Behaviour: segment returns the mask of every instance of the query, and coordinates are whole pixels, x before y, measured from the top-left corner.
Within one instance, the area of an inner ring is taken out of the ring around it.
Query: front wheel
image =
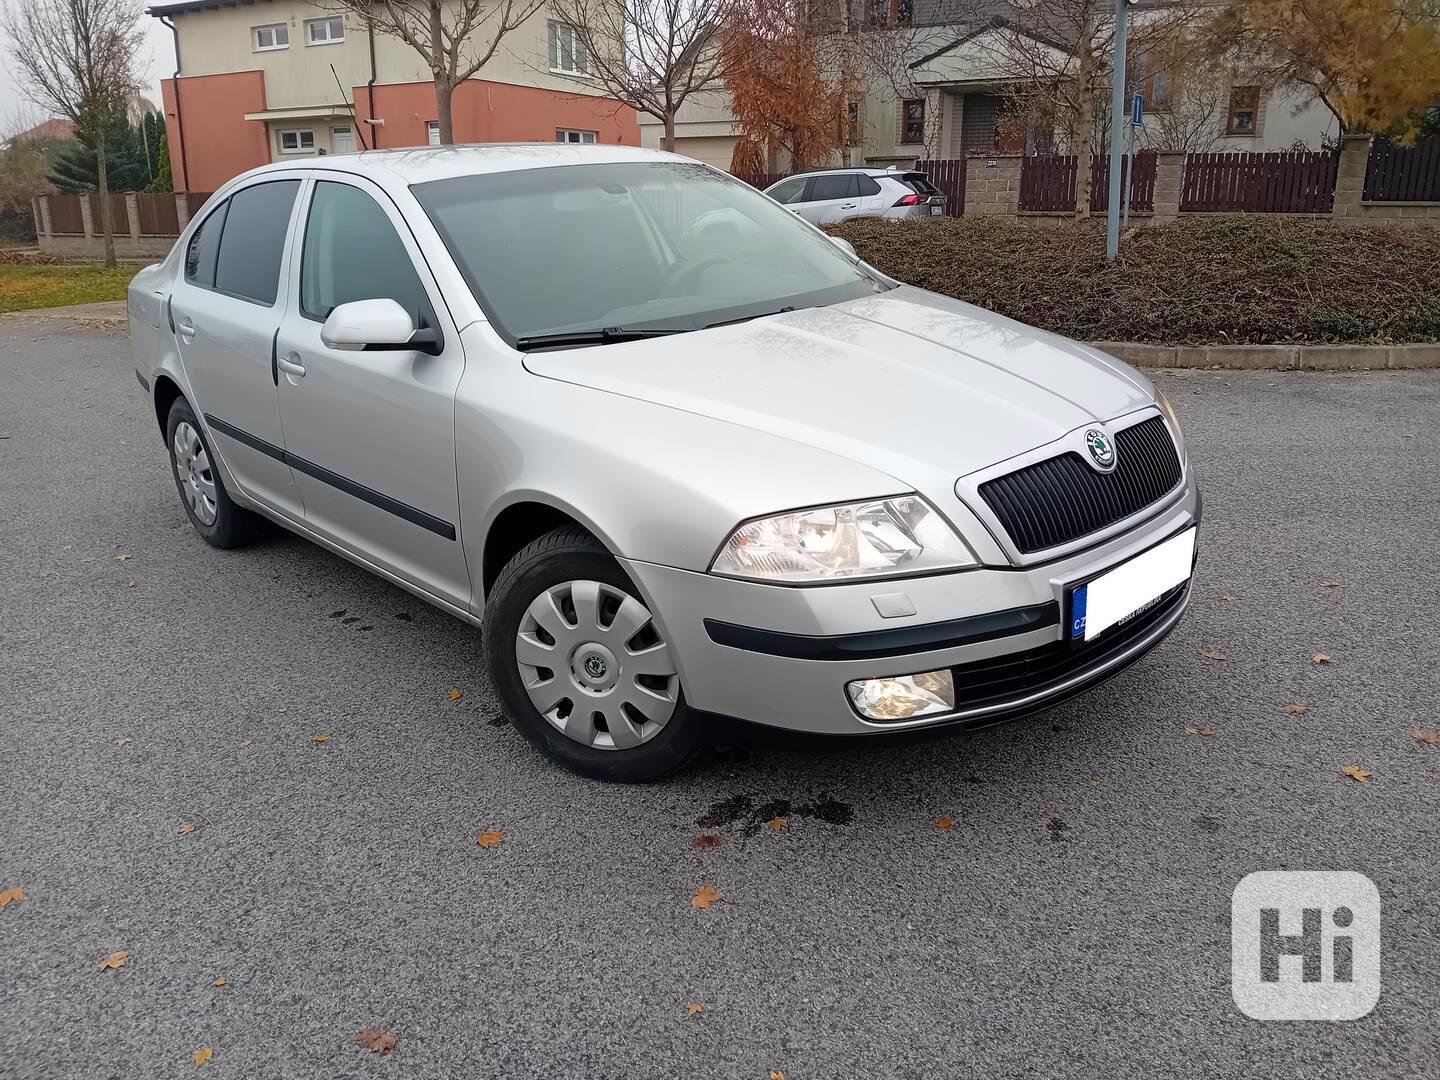
[[[685,705],[672,652],[650,612],[615,559],[591,535],[575,526],[553,531],[523,548],[505,567],[487,599],[483,638],[487,662],[503,703],[518,729],[547,756],[581,775],[600,779],[635,782],[655,779],[682,766],[699,745],[699,716]]]

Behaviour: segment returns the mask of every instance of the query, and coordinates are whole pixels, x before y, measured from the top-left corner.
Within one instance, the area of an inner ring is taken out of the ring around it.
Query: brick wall
[[[997,155],[988,157],[972,157],[967,159],[965,216],[1000,215],[1016,216],[1018,212],[1022,159],[1020,155]]]

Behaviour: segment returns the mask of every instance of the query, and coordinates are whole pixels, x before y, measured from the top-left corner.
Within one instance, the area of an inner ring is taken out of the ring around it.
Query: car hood
[[[950,488],[956,478],[1049,442],[1085,424],[1117,417],[1154,401],[1149,382],[1123,364],[1088,347],[960,302],[904,286],[885,293],[836,305],[786,313],[704,331],[593,348],[528,353],[524,363],[535,374],[658,403],[819,447],[891,474],[903,489]]]

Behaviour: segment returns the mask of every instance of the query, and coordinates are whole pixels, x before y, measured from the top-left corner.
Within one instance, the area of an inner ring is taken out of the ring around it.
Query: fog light
[[[868,719],[880,721],[898,721],[954,711],[955,694],[952,676],[948,669],[905,676],[860,680],[848,683],[847,690],[856,708]]]

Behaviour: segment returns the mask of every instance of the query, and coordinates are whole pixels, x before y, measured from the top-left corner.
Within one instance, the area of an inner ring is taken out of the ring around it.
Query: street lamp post
[[[1135,0],[1115,0],[1114,54],[1112,64],[1112,93],[1110,137],[1106,252],[1107,261],[1113,261],[1119,252],[1121,175],[1123,152],[1122,130],[1126,125],[1125,91],[1126,87],[1126,40],[1129,6]]]

